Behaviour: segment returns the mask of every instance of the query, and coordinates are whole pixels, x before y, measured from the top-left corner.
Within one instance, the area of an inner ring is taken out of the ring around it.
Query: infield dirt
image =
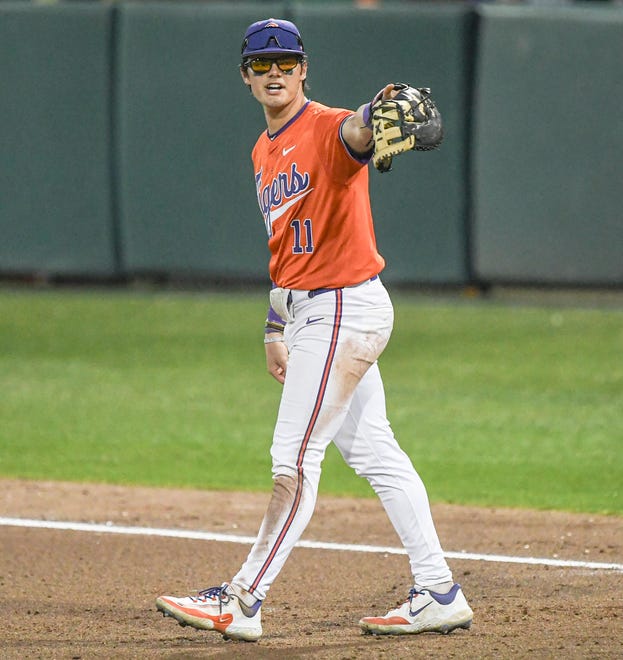
[[[224,641],[220,635],[180,627],[156,612],[153,600],[162,593],[185,595],[229,579],[246,556],[249,547],[242,544],[26,528],[0,526],[0,600],[4,622],[0,634],[1,658],[324,658],[328,659],[425,657],[456,658],[623,658],[623,572],[454,559],[449,562],[475,613],[473,627],[446,635],[428,634],[403,637],[362,636],[356,622],[364,615],[382,614],[406,598],[410,583],[407,556],[296,548],[263,607],[264,637],[256,643]],[[268,499],[267,494],[133,488],[85,484],[1,480],[0,516],[188,529],[255,536]],[[445,551],[623,563],[623,521],[620,517],[437,505],[432,508]],[[399,547],[398,540],[377,500],[320,497],[315,515],[303,538],[311,540]]]

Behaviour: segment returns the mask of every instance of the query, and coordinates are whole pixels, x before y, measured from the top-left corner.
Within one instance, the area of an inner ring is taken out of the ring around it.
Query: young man
[[[311,517],[316,500],[322,460],[328,444],[333,441],[348,464],[374,488],[408,553],[414,584],[405,603],[384,616],[363,618],[359,624],[366,633],[400,634],[430,631],[444,632],[471,626],[472,613],[446,562],[434,526],[425,487],[409,459],[396,442],[386,416],[384,391],[377,360],[388,342],[393,326],[393,306],[379,276],[385,262],[377,251],[369,200],[367,164],[373,152],[369,103],[354,111],[326,107],[305,97],[308,62],[298,28],[287,20],[265,19],[249,26],[242,45],[241,77],[263,109],[268,129],[259,137],[252,154],[258,200],[267,231],[271,255],[269,269],[274,286],[264,334],[268,372],[284,386],[271,449],[274,485],[272,496],[255,543],[241,569],[229,582],[188,597],[158,597],[157,608],[185,625],[221,632],[226,637],[253,641],[261,637],[261,604]],[[397,93],[390,83],[376,97],[391,98]]]

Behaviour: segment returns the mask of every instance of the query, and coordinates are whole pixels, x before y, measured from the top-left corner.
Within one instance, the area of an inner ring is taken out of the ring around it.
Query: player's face
[[[253,96],[268,110],[279,110],[296,102],[298,98],[303,98],[303,82],[306,78],[307,68],[307,63],[296,58],[286,57],[267,56],[253,61],[241,71],[244,82],[250,86]]]

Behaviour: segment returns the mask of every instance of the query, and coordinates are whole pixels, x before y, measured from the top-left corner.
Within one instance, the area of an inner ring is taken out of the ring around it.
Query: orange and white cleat
[[[446,634],[457,628],[467,629],[472,625],[473,613],[466,600],[459,584],[454,584],[447,594],[440,594],[427,589],[418,590],[412,588],[406,601],[399,607],[388,612],[384,617],[364,617],[359,623],[364,633],[379,635],[385,634],[390,635],[414,634],[425,632],[437,632]]]
[[[156,601],[157,608],[165,616],[174,617],[182,627],[188,625],[198,629],[216,631],[221,633],[225,639],[229,639],[249,641],[256,641],[262,636],[261,617],[261,601],[257,601],[254,607],[250,608],[243,604],[226,582],[221,587],[213,587],[200,591],[197,596],[180,597],[166,596],[160,596]]]

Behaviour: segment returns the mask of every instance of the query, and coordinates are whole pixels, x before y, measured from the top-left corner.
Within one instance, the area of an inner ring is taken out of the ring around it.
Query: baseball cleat
[[[472,625],[473,613],[467,602],[459,585],[455,584],[447,594],[440,594],[426,589],[418,590],[412,588],[406,601],[400,607],[389,611],[384,617],[364,617],[359,623],[365,634],[387,635],[414,634],[425,632],[437,632],[446,634],[457,628],[467,629]]]
[[[213,587],[200,591],[197,596],[180,597],[166,596],[160,596],[156,601],[157,608],[165,616],[174,617],[182,627],[188,625],[198,629],[207,630],[213,630],[221,633],[225,639],[252,641],[258,640],[262,636],[261,617],[261,600],[252,609],[244,606],[226,582],[221,587]]]

